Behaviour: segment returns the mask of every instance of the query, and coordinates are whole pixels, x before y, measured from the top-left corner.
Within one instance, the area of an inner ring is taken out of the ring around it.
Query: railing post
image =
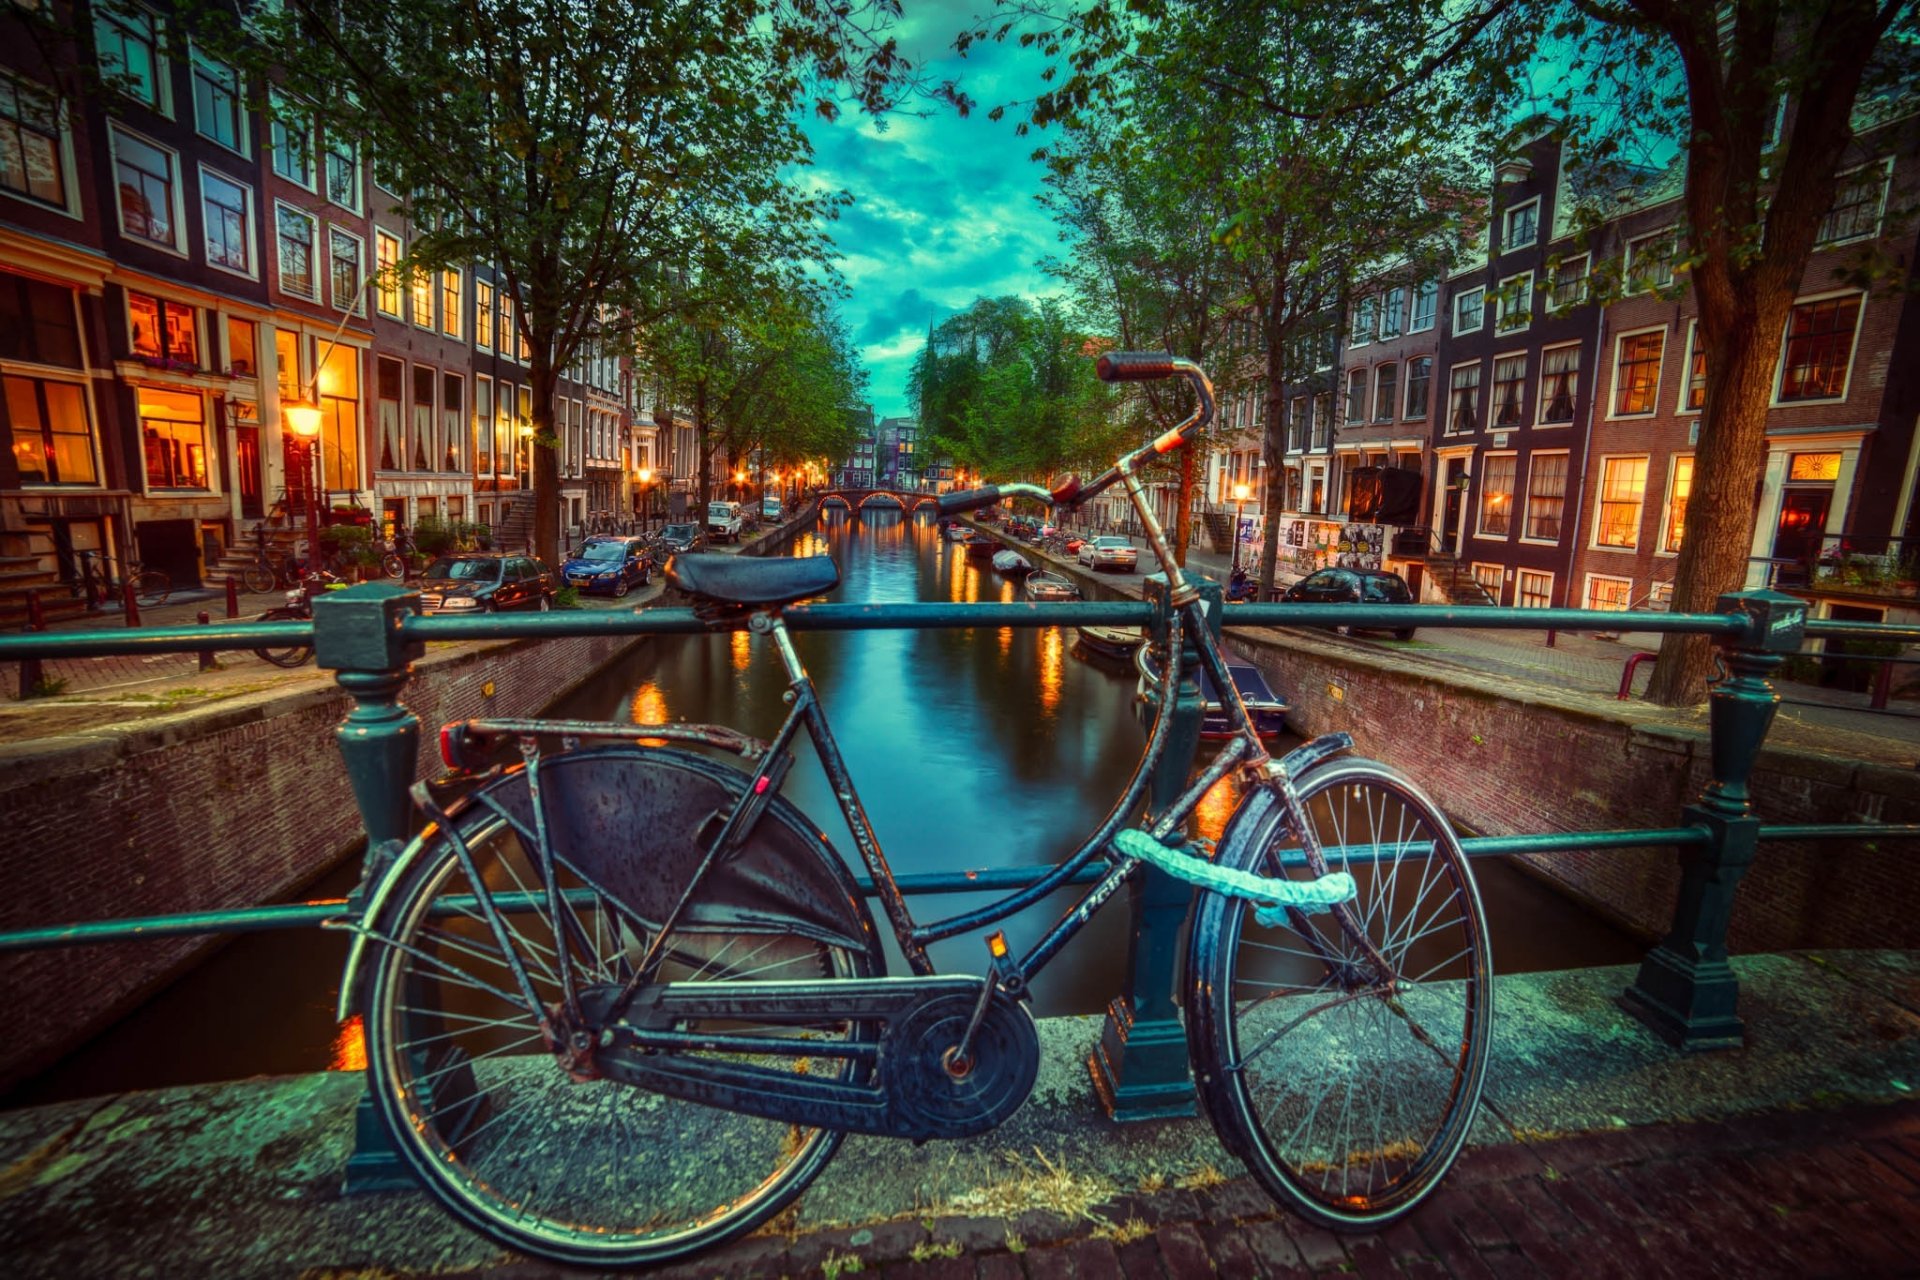
[[[414,777],[420,731],[419,720],[399,701],[412,661],[422,655],[423,645],[402,640],[398,628],[401,618],[419,611],[418,591],[380,581],[333,592],[318,592],[313,600],[316,665],[336,671],[336,680],[356,701],[335,735],[367,834],[366,858],[370,864],[390,842],[404,843],[411,835],[412,817],[408,789]],[[410,1187],[415,1182],[392,1149],[365,1093],[356,1109],[355,1146],[346,1168],[346,1190],[353,1192]]]
[[[1150,866],[1137,875],[1130,887],[1132,928],[1123,994],[1111,1001],[1099,1041],[1089,1061],[1095,1089],[1110,1117],[1119,1122],[1192,1115],[1195,1107],[1184,1029],[1174,991],[1182,929],[1192,898],[1191,887]],[[1190,637],[1179,656],[1179,681],[1169,742],[1153,780],[1149,804],[1155,813],[1173,802],[1188,783],[1197,753],[1203,709],[1195,675],[1199,658]],[[1166,577],[1157,573],[1145,579],[1145,598],[1156,606],[1153,643],[1163,644],[1171,621]],[[1210,625],[1217,634],[1224,601],[1220,583],[1197,578]],[[1185,840],[1183,834],[1167,841],[1176,846]]]
[[[1806,604],[1794,596],[1764,590],[1724,594],[1717,602],[1718,612],[1747,614],[1747,634],[1723,645],[1730,676],[1713,687],[1710,697],[1710,754],[1713,777],[1696,803],[1683,809],[1683,822],[1709,831],[1708,845],[1687,847],[1681,854],[1682,877],[1670,934],[1648,954],[1621,1002],[1631,1013],[1677,1047],[1694,1051],[1741,1046],[1745,1027],[1737,1014],[1738,984],[1727,958],[1726,936],[1738,883],[1754,860],[1762,823],[1751,807],[1748,782],[1780,699],[1766,677],[1802,643]]]

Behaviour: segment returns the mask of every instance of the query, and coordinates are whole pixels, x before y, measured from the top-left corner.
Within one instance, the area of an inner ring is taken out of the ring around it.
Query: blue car
[[[652,565],[644,540],[638,538],[598,536],[588,539],[579,551],[563,564],[561,576],[565,584],[584,592],[609,594],[623,598],[636,586],[647,586],[651,579]]]

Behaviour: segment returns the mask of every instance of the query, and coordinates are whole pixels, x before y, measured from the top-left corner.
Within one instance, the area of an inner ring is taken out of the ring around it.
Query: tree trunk
[[[534,499],[533,536],[534,555],[549,567],[559,566],[558,442],[554,427],[553,408],[557,392],[558,376],[544,344],[536,344],[530,374],[534,433],[529,441],[529,467]]]
[[[1193,497],[1196,484],[1198,441],[1181,450],[1180,478],[1177,493],[1178,505],[1175,514],[1172,551],[1177,565],[1185,568],[1191,536]]]
[[[1283,340],[1268,327],[1265,369],[1266,410],[1263,437],[1264,470],[1262,500],[1264,519],[1257,574],[1260,600],[1272,596],[1277,570],[1279,515],[1285,500],[1285,469],[1283,463],[1286,445],[1286,435],[1284,419]]]
[[[698,471],[697,508],[693,515],[696,531],[695,547],[704,548],[708,542],[706,518],[712,492],[711,462],[709,442],[710,431],[705,380],[695,383],[694,406],[694,417]]]

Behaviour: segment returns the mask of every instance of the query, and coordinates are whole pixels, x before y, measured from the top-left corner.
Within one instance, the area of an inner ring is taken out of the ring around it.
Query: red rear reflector
[[[763,794],[767,791],[770,781],[769,777],[763,776],[756,780],[754,787],[754,793],[757,795]]]
[[[457,760],[452,738],[455,726],[451,724],[442,725],[439,734],[439,748],[443,761],[448,768],[457,771],[464,771],[461,763]]]

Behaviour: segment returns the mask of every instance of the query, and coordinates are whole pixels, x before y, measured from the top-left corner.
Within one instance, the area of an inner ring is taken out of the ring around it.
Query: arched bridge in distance
[[[855,512],[871,507],[897,509],[910,513],[926,505],[938,510],[938,495],[926,492],[883,488],[860,488],[842,486],[824,490],[819,496],[819,505],[824,509],[831,504],[837,503]]]

